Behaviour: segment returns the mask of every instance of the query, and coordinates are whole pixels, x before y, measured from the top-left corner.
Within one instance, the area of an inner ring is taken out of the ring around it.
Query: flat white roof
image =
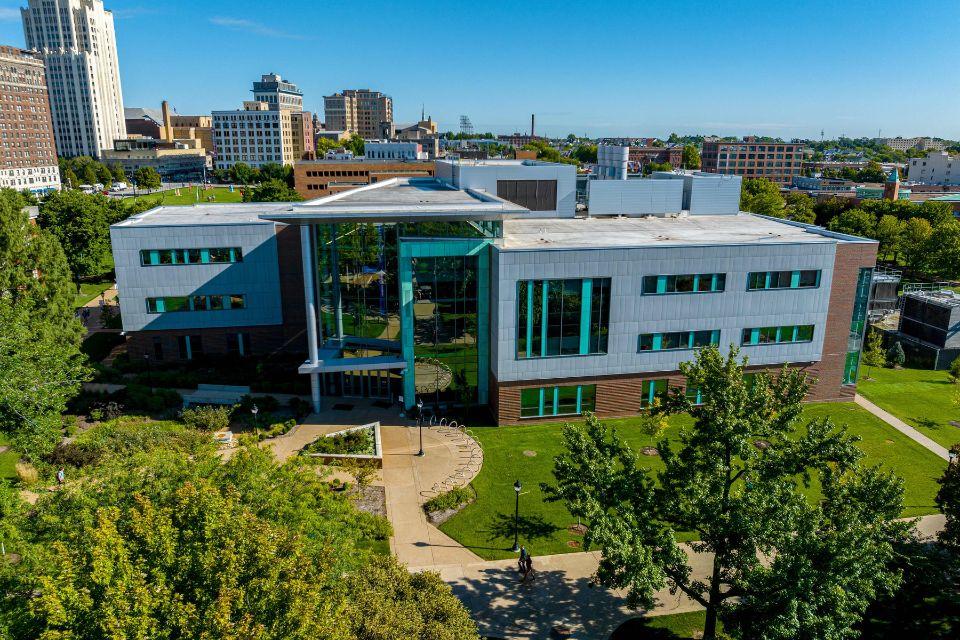
[[[282,203],[203,203],[191,205],[171,205],[161,206],[135,215],[113,225],[115,227],[130,227],[228,224],[273,224],[272,222],[262,219],[260,214],[291,209],[294,203],[286,202]]]
[[[632,247],[751,244],[835,243],[839,241],[873,242],[868,240],[825,233],[818,227],[785,222],[741,212],[736,215],[685,215],[666,217],[605,217],[601,218],[519,219],[505,220],[503,224],[503,239],[498,246],[503,250]]]

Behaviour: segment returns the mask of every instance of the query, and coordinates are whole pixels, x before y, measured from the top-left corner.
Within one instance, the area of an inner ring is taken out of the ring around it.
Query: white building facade
[[[960,185],[960,158],[943,151],[929,153],[925,158],[913,158],[909,160],[908,181],[933,185]],[[957,167],[952,166],[957,163]]]
[[[411,161],[424,160],[428,160],[428,153],[424,152],[421,145],[415,142],[368,141],[364,145],[365,159]]]
[[[21,10],[27,47],[39,51],[44,59],[57,151],[60,156],[69,157],[81,155],[100,156],[101,151],[112,148],[114,140],[126,137],[124,112],[113,16],[99,0],[28,0],[28,7]]]

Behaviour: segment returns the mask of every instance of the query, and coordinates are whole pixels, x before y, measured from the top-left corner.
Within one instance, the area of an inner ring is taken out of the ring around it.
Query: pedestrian
[[[523,580],[526,581],[528,577],[532,577],[533,572],[533,568],[532,557],[529,553],[526,554],[524,574]]]
[[[56,478],[58,485],[63,485],[65,480],[65,471],[63,467],[60,467],[56,473]]]
[[[520,574],[525,574],[526,560],[528,553],[524,546],[520,546],[520,554],[518,560],[518,566]]]

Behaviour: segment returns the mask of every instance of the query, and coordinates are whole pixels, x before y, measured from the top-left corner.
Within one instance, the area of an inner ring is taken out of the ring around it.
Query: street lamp
[[[152,375],[150,363],[150,357],[147,353],[143,355],[147,367],[148,385],[152,393],[153,390],[152,379]]]
[[[257,441],[259,441],[259,436],[257,416],[259,410],[256,404],[254,404],[251,409],[251,414],[252,412],[254,422],[255,430]]]
[[[513,486],[516,495],[515,514],[515,532],[514,543],[512,549],[513,552],[519,552],[520,549],[518,541],[519,521],[518,522],[519,506],[519,499],[522,488],[522,484],[518,479]]]
[[[423,417],[423,403],[422,398],[417,398],[417,418],[419,437],[419,452],[415,455],[422,458],[424,454],[422,433]]]

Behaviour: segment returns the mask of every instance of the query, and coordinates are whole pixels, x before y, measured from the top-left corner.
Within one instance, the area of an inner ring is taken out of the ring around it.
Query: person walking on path
[[[65,471],[63,467],[60,467],[56,473],[56,478],[58,485],[63,485],[65,481]]]
[[[523,579],[527,578],[526,577],[526,573],[527,559],[529,555],[525,547],[526,546],[521,546],[520,549],[518,561],[518,568],[520,573],[523,574]]]
[[[535,577],[533,570],[532,556],[528,552],[525,558],[525,562],[523,580],[524,582],[529,578]]]

